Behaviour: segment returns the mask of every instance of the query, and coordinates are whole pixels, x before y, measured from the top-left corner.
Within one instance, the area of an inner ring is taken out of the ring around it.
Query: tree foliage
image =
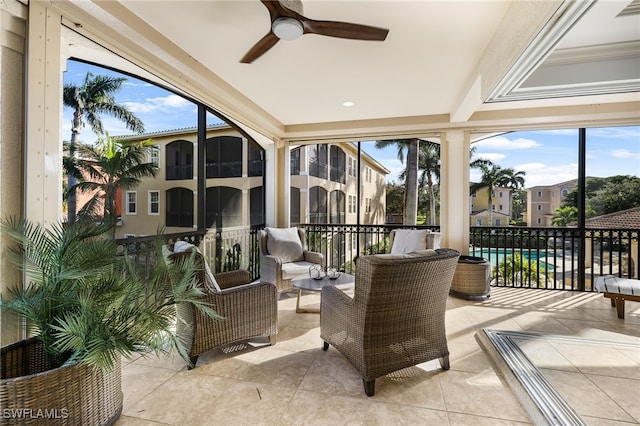
[[[152,151],[157,150],[151,139],[133,143],[123,143],[107,134],[93,145],[81,144],[75,146],[80,156],[67,167],[72,167],[73,173],[83,177],[72,190],[93,194],[92,198],[88,201],[79,213],[79,215],[90,220],[95,220],[99,215],[97,209],[101,206],[103,207],[102,216],[104,221],[114,223],[117,215],[116,206],[116,197],[119,189],[125,190],[135,188],[140,182],[142,177],[155,177],[159,168],[149,161]]]
[[[140,133],[144,132],[144,126],[141,120],[126,107],[115,102],[115,94],[127,79],[100,75],[96,76],[88,71],[82,85],[66,84],[63,89],[63,105],[73,109],[72,132],[69,144],[69,157],[63,160],[64,169],[72,170],[71,166],[65,163],[73,162],[75,155],[75,147],[79,140],[81,130],[87,122],[95,134],[103,134],[104,130],[101,115],[108,115],[116,118],[125,123],[126,127],[132,131]],[[73,223],[76,219],[76,180],[82,177],[69,172],[68,176],[69,184],[67,201],[68,207],[68,222]]]
[[[629,209],[636,207],[640,207],[640,177],[627,175],[618,175],[605,178],[592,177],[588,178],[585,185],[586,199],[586,217],[592,217]],[[578,188],[575,188],[566,195],[563,202],[563,206],[570,207],[577,207],[578,193]]]

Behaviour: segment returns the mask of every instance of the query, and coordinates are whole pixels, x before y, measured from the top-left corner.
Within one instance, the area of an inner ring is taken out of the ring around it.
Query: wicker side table
[[[490,296],[490,287],[491,265],[489,261],[483,258],[467,256],[461,256],[458,262],[451,286],[450,294],[456,296],[466,299],[473,299],[484,300]]]

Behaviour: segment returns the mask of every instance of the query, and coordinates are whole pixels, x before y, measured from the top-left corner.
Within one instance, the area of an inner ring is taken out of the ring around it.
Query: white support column
[[[279,144],[278,153],[277,171],[278,179],[278,185],[277,189],[278,193],[277,209],[277,226],[282,227],[290,227],[290,145],[288,141],[283,144]]]
[[[59,221],[61,216],[62,190],[62,139],[61,133],[62,99],[61,35],[61,16],[48,6],[49,2],[29,2],[27,81],[27,109],[25,167],[25,216],[32,221],[41,223],[46,226]]]
[[[264,191],[265,214],[264,221],[266,226],[274,226],[276,222],[276,203],[277,205],[276,171],[277,167],[276,160],[276,144],[269,144],[265,149],[265,166],[263,171],[265,180],[265,193]]]
[[[460,131],[449,131],[441,134],[441,210],[440,214],[442,238],[441,246],[458,250],[463,254],[468,254],[469,243],[469,164],[470,136],[468,132]]]
[[[0,210],[4,220],[11,216],[18,217],[23,216],[23,191],[24,183],[23,168],[25,125],[24,113],[25,99],[24,85],[25,79],[25,63],[28,11],[27,5],[20,2],[10,0],[0,2],[0,84]],[[1,310],[0,315],[0,347],[22,339],[26,336],[22,322],[18,317],[7,310]],[[6,297],[8,288],[13,288],[23,282],[22,276],[6,256],[0,257],[0,293]],[[15,244],[4,231],[0,231],[0,251],[5,254],[7,246]]]

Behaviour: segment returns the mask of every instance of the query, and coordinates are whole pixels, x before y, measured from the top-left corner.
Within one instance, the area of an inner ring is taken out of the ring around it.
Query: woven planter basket
[[[0,425],[34,425],[45,424],[89,426],[114,424],[121,414],[123,401],[120,359],[112,371],[105,373],[99,369],[84,365],[73,365],[47,370],[45,356],[41,343],[34,339],[28,339],[2,348],[0,356]]]
[[[465,258],[461,256],[456,268],[451,287],[451,295],[458,296],[467,299],[485,299],[490,297],[490,286],[491,266],[490,262],[484,259],[471,257]]]

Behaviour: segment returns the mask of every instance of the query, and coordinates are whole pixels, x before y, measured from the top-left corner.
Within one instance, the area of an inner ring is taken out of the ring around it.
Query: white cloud
[[[482,149],[512,150],[519,150],[528,149],[541,146],[537,141],[531,139],[521,138],[517,138],[512,140],[504,136],[497,136],[495,137],[491,137],[475,143],[472,146]]]
[[[472,157],[471,161],[478,159],[488,160],[494,163],[496,163],[506,158],[506,154],[496,153],[477,153]]]
[[[636,127],[626,127],[622,128],[618,127],[608,128],[607,127],[603,128],[587,129],[587,137],[592,136],[607,138],[622,139],[630,139],[637,142],[640,137],[640,127],[634,126]]]
[[[550,185],[574,179],[576,179],[578,175],[578,165],[574,163],[550,166],[540,162],[533,162],[531,163],[526,163],[515,166],[514,169],[519,171],[523,171],[526,173],[525,178],[525,184],[527,188],[544,185]]]
[[[135,114],[144,113],[150,113],[160,111],[166,111],[170,109],[181,108],[191,108],[194,104],[179,96],[171,94],[163,97],[148,98],[143,102],[125,102],[122,104]]]
[[[640,152],[633,152],[629,150],[625,149],[615,149],[610,151],[611,156],[618,158],[625,158],[636,159],[640,160]]]

